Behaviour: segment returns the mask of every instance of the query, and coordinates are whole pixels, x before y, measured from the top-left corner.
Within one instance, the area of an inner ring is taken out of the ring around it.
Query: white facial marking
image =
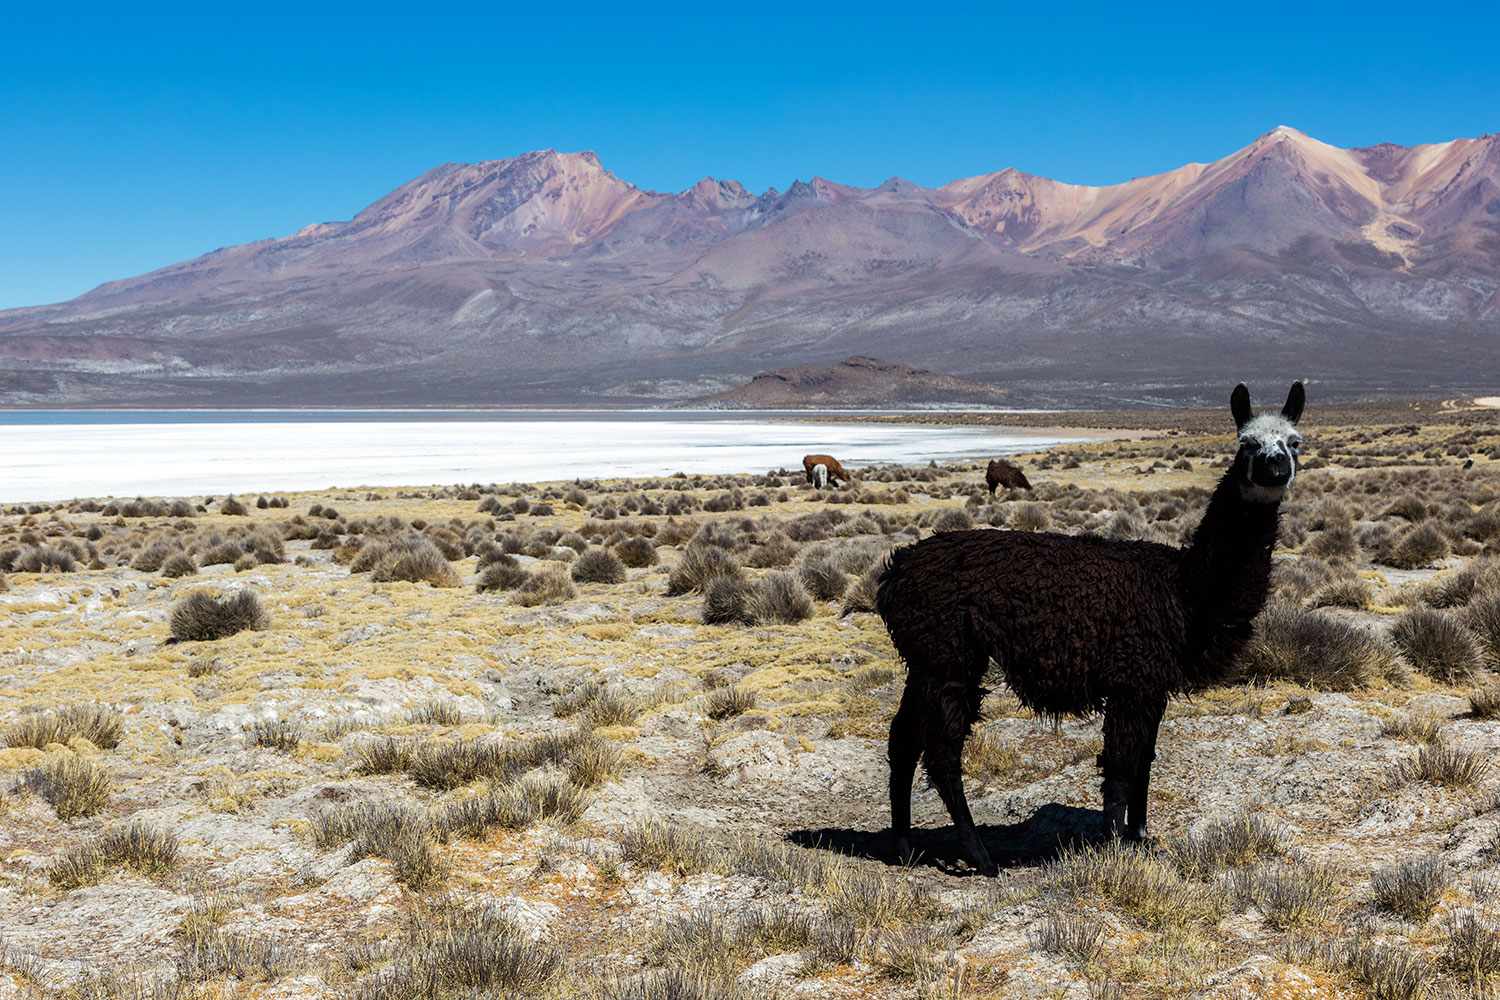
[[[1296,425],[1278,413],[1267,412],[1255,417],[1245,423],[1239,434],[1240,450],[1249,452],[1252,466],[1258,456],[1265,459],[1286,458],[1290,463],[1290,475],[1285,483],[1277,485],[1259,484],[1248,478],[1241,481],[1240,488],[1244,499],[1260,502],[1274,502],[1281,499],[1295,478],[1302,439]]]

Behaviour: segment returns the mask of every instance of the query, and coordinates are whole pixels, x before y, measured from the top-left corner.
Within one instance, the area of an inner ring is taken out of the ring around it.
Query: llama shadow
[[[1048,803],[1020,823],[1004,825],[978,825],[977,831],[995,863],[1002,868],[1035,867],[1054,859],[1064,848],[1100,838],[1100,810]],[[892,850],[888,829],[871,831],[843,828],[790,830],[785,838],[802,847],[831,851],[853,857],[897,865],[901,863]],[[951,824],[941,827],[915,829],[912,840],[918,853],[914,866],[934,868],[949,874],[973,874],[961,851],[955,828]]]

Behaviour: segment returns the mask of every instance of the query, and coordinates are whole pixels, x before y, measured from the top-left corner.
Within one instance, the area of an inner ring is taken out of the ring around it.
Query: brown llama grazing
[[[953,819],[966,857],[981,874],[997,873],[975,828],[962,787],[961,760],[964,744],[979,713],[987,664],[993,658],[1020,702],[1042,715],[1103,713],[1103,830],[1105,837],[1145,837],[1147,792],[1159,725],[1169,696],[1209,686],[1224,675],[1251,635],[1252,621],[1264,606],[1281,502],[1295,475],[1300,437],[1296,425],[1306,399],[1301,382],[1295,382],[1280,413],[1252,415],[1248,390],[1240,383],[1231,394],[1231,409],[1239,434],[1239,452],[1218,484],[1188,548],[1087,536],[984,530],[939,533],[893,553],[879,582],[877,608],[909,673],[889,737],[892,836],[898,857],[910,858],[910,792],[919,758]]]
[[[1017,465],[1002,459],[993,459],[988,464],[986,472],[986,480],[990,496],[994,495],[998,486],[1009,488],[1031,489],[1031,485],[1023,472]]]
[[[851,483],[852,479],[839,462],[831,456],[822,454],[811,454],[804,456],[803,465],[808,478],[808,482],[817,485],[814,473],[815,467],[819,465],[825,465],[828,479],[833,482]]]

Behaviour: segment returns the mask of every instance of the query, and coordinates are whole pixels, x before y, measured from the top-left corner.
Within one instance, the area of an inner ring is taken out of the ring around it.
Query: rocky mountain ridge
[[[1008,390],[1015,405],[1130,403],[1217,398],[1224,377],[1284,376],[1289,365],[1343,395],[1486,387],[1473,362],[1500,334],[1500,137],[1342,150],[1282,126],[1223,159],[1100,188],[1072,185],[1008,169],[927,189],[895,177],[872,189],[815,179],[757,195],[736,182],[706,178],[680,194],[645,191],[607,171],[594,153],[534,152],[503,160],[437,166],[343,222],[312,224],[292,236],[230,247],[138,277],[109,282],[70,302],[0,313],[0,404],[93,405],[104,403],[400,405],[671,402],[713,396],[762,371],[862,353],[949,372]]]

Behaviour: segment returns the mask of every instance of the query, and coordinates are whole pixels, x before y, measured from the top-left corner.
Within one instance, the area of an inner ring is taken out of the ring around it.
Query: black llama
[[[1296,473],[1304,390],[1300,380],[1292,385],[1282,412],[1253,415],[1246,385],[1235,387],[1229,404],[1239,432],[1239,450],[1214,492],[1189,548],[1050,533],[984,530],[940,533],[894,552],[880,581],[876,606],[909,673],[889,737],[892,836],[898,857],[910,858],[910,792],[919,758],[953,819],[967,859],[985,876],[997,871],[974,826],[962,786],[961,754],[985,693],[980,683],[992,658],[1021,703],[1043,715],[1103,713],[1103,828],[1105,837],[1145,837],[1147,793],[1158,730],[1169,695],[1205,687],[1222,678],[1251,635],[1252,621],[1264,606],[1281,502]]]

